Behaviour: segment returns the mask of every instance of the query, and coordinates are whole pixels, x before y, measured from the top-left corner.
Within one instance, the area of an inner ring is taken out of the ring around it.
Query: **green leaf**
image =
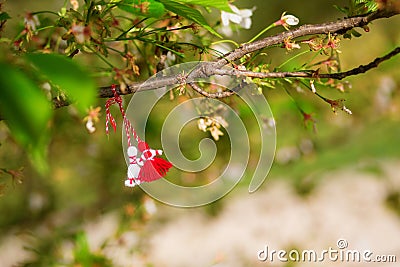
[[[1,12],[0,15],[0,21],[7,20],[11,18],[8,13],[4,12]]]
[[[91,252],[90,254],[89,244],[88,244],[86,235],[83,233],[78,233],[76,237],[76,242],[74,252],[75,260],[78,262],[83,264],[87,266],[91,263],[90,256]]]
[[[117,4],[119,8],[125,11],[133,14],[142,16],[159,18],[165,13],[165,9],[163,4],[154,0],[124,0]]]
[[[22,72],[12,65],[4,63],[0,63],[0,90],[1,94],[0,101],[0,111],[14,138],[19,143],[28,151],[36,168],[40,171],[44,172],[47,167],[45,156],[46,147],[48,139],[47,125],[52,115],[52,109],[50,104],[41,90],[41,89]]]
[[[229,5],[227,0],[176,0],[181,3],[199,5],[205,7],[212,7],[228,12],[232,12],[232,10]]]
[[[349,8],[347,7],[342,7],[335,5],[333,5],[337,10],[347,15],[349,14]]]
[[[110,261],[104,256],[100,254],[98,255],[91,252],[90,249],[87,238],[86,234],[82,232],[81,232],[77,234],[75,243],[74,254],[74,258],[76,265],[83,266],[83,267],[100,266],[105,267],[112,266]]]
[[[207,22],[200,12],[197,10],[189,7],[180,3],[170,0],[157,0],[160,2],[164,4],[165,8],[174,13],[181,16],[193,21],[197,23],[206,29],[211,33],[220,38],[222,38],[222,36],[215,31]]]
[[[361,37],[362,35],[362,34],[358,32],[354,29],[353,30],[352,28],[351,33],[354,37]]]
[[[51,82],[57,85],[74,101],[76,106],[83,115],[90,106],[95,102],[96,94],[96,85],[94,81],[86,71],[78,64],[71,59],[61,55],[55,54],[46,54],[32,53],[26,55],[27,59],[36,67],[39,73],[47,78]]]
[[[378,8],[378,6],[375,0],[355,0],[355,5],[358,10],[360,14],[364,14],[376,11]]]
[[[335,5],[333,6],[336,8],[340,11],[344,13],[348,16],[351,16],[362,15],[377,11],[378,10],[378,6],[375,0],[349,0],[349,7],[339,7]]]
[[[342,36],[346,39],[350,39],[348,40],[352,39],[351,31],[348,31]]]

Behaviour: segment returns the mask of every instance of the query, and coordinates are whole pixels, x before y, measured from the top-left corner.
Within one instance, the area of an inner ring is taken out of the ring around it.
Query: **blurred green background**
[[[52,126],[52,138],[49,150],[50,175],[42,176],[35,172],[25,154],[12,139],[4,123],[0,121],[0,168],[23,169],[22,184],[1,173],[0,225],[0,262],[31,262],[27,266],[183,266],[170,264],[167,259],[161,264],[156,252],[150,251],[153,232],[172,224],[186,213],[191,215],[193,220],[198,220],[197,214],[202,214],[208,221],[219,220],[220,224],[228,223],[219,218],[234,197],[230,196],[208,206],[191,210],[178,210],[150,200],[139,188],[130,189],[121,187],[126,169],[121,147],[121,135],[112,133],[108,139],[103,130],[105,110],[94,134],[88,134],[80,118],[74,114],[73,109],[67,107],[56,110]],[[309,93],[299,93],[295,98],[306,112],[313,113],[317,121],[317,132],[303,126],[302,118],[293,101],[285,93],[283,88],[265,91],[276,121],[277,131],[277,147],[276,160],[266,181],[256,195],[266,194],[280,180],[302,201],[318,201],[313,195],[324,175],[337,170],[354,170],[374,175],[380,179],[386,179],[383,163],[392,162],[395,167],[400,163],[400,71],[400,57],[396,56],[368,73],[345,79],[353,85],[349,92],[340,93],[330,88],[319,88],[319,93],[336,98],[346,98],[346,106],[352,110],[353,116],[343,112],[333,113],[328,105]],[[236,1],[236,5],[241,8],[255,7],[252,29],[235,34],[233,38],[239,43],[248,40],[268,25],[277,20],[284,11],[297,16],[301,24],[330,22],[344,16],[332,6],[343,5],[348,1],[282,1],[261,0],[257,1]],[[393,18],[376,21],[371,24],[369,33],[363,33],[362,37],[341,41],[341,63],[344,71],[371,61],[387,53],[400,43],[400,16]],[[47,9],[57,11],[64,1],[32,1],[14,0],[5,2],[4,9],[15,19],[6,26],[10,34],[17,20],[22,21],[26,11]],[[207,182],[207,177],[218,171],[225,161],[222,152],[207,173],[197,175],[171,170],[171,177],[186,184]],[[196,129],[195,124],[182,131],[181,139],[184,154],[196,157],[198,140],[208,136]],[[397,221],[400,214],[400,187],[393,185],[384,190],[382,206],[388,209]],[[132,257],[126,265],[115,263],[119,256],[104,252],[108,246],[125,246]],[[277,48],[268,51],[272,65],[278,65],[293,55]],[[150,138],[154,138],[154,147],[158,146],[158,136],[162,121],[156,117],[151,120]],[[240,199],[253,197],[245,192],[250,177],[244,177],[242,190],[234,190],[231,194]],[[228,266],[249,266],[255,263],[245,257]],[[173,237],[166,235],[171,245],[185,254],[185,245],[174,243]],[[250,132],[255,130],[256,125],[250,116],[243,115]],[[93,248],[93,238],[106,235],[98,246]],[[218,145],[223,152],[229,142],[223,138]],[[102,228],[98,225],[106,224],[111,220],[116,226]],[[249,165],[254,166],[258,159],[252,155]],[[217,258],[216,262],[223,264],[228,256]],[[166,110],[174,106],[177,102],[167,104]],[[98,104],[103,107],[106,100],[99,100]],[[206,228],[193,232],[201,235]],[[208,244],[198,243],[199,250]],[[255,141],[251,149],[258,149]],[[121,118],[116,116],[120,128]],[[135,233],[132,238],[126,233]],[[311,212],[308,216],[319,216]],[[177,224],[177,227],[191,227]],[[209,242],[219,243],[218,239]]]

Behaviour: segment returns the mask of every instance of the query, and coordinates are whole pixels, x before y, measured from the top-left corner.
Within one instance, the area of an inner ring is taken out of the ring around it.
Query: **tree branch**
[[[212,93],[207,92],[205,91],[199,86],[196,83],[192,82],[193,83],[189,83],[189,84],[195,91],[204,96],[208,98],[224,98],[229,97],[235,94],[235,91],[230,91],[232,90],[227,91]]]
[[[371,21],[382,18],[387,18],[400,14],[396,11],[384,11],[382,10],[366,16],[362,16],[344,19],[334,22],[324,23],[322,24],[306,25],[301,26],[293,30],[284,32],[274,36],[268,37],[252,43],[247,43],[236,49],[224,55],[224,57],[217,61],[216,68],[220,68],[229,63],[241,58],[247,54],[275,45],[283,43],[286,39],[294,39],[300,37],[311,35],[334,33],[340,34],[344,33],[350,29],[357,27],[362,27],[370,23]]]
[[[329,78],[334,79],[341,80],[347,77],[364,73],[376,67],[381,63],[391,58],[400,53],[400,47],[397,47],[386,55],[377,58],[371,62],[365,65],[361,65],[348,71],[335,73],[325,73],[321,74],[317,71],[313,70],[302,71],[292,72],[273,72],[269,73],[259,72],[254,72],[245,70],[231,69],[216,69],[213,74],[219,75],[240,76],[244,76],[254,78],[318,78]]]
[[[201,64],[186,77],[186,83],[190,85],[193,89],[204,96],[213,98],[218,97],[225,97],[233,94],[232,90],[226,93],[210,93],[206,92],[193,82],[197,78],[209,77],[213,75],[242,75],[255,78],[283,78],[287,77],[310,78],[325,78],[342,79],[348,76],[363,73],[377,66],[382,62],[398,54],[400,49],[398,47],[388,54],[375,60],[367,65],[362,65],[346,72],[336,73],[319,74],[315,71],[259,73],[247,71],[221,69],[226,65],[237,60],[250,53],[275,45],[283,43],[289,38],[293,39],[304,36],[333,33],[341,34],[353,28],[365,26],[375,19],[387,18],[400,14],[399,10],[381,10],[368,15],[348,18],[328,23],[301,26],[296,29],[288,31],[250,43],[245,43],[238,48],[226,54],[221,58],[215,60],[213,64],[205,66]],[[126,90],[122,91],[117,85],[117,92],[121,95],[133,94],[138,91],[156,89],[161,87],[181,83],[177,74],[172,76],[163,76],[150,81],[133,83],[127,86]],[[114,96],[110,86],[99,88],[98,97],[103,98],[108,98]],[[69,101],[64,99],[53,101],[55,107],[60,107],[69,105]]]
[[[221,69],[211,68],[213,69],[203,69],[203,76],[196,75],[195,78],[208,77],[213,75],[230,76],[244,76],[252,78],[270,79],[279,78],[327,78],[341,80],[349,76],[352,76],[364,73],[374,68],[378,67],[379,64],[395,56],[400,53],[400,47],[397,47],[386,55],[377,58],[371,62],[365,65],[361,65],[348,71],[335,73],[320,73],[317,71],[313,70],[290,72],[255,72],[251,71],[225,68]],[[171,85],[179,83],[177,76],[167,77],[169,76],[145,83],[136,83],[129,85],[123,92],[117,84],[116,88],[119,95],[126,95],[133,94],[138,91],[155,89],[167,85]],[[208,98],[225,98],[234,95],[237,90],[231,90],[222,92],[210,93],[201,89],[196,83],[188,81],[188,83],[194,91]],[[70,105],[70,101],[64,97],[57,97],[52,100],[55,109]],[[108,98],[114,96],[109,86],[99,88],[98,95],[99,98]]]

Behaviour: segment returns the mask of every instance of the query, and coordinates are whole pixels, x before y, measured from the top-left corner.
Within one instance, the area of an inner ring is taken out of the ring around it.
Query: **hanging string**
[[[110,111],[110,106],[115,105],[113,104],[118,104],[121,114],[123,118],[123,123],[124,125],[127,138],[128,147],[132,145],[131,140],[131,134],[135,138],[138,143],[140,140],[136,132],[130,122],[127,118],[125,111],[123,107],[123,101],[121,96],[117,93],[115,84],[111,85],[111,89],[114,95],[114,97],[110,98],[107,100],[105,105],[106,111],[106,133],[108,136],[109,132],[109,125],[110,123],[113,128],[115,133],[116,129],[116,123]]]

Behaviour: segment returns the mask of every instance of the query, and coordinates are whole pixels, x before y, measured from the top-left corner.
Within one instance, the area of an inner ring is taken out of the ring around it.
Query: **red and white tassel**
[[[127,178],[125,181],[125,186],[129,187],[133,187],[143,182],[149,182],[157,180],[165,176],[168,171],[173,165],[169,162],[157,156],[162,156],[162,150],[158,150],[150,149],[147,143],[141,140],[136,133],[132,125],[126,116],[125,111],[122,106],[122,98],[118,95],[115,85],[113,85],[112,90],[115,96],[107,100],[106,105],[106,133],[109,134],[109,123],[113,128],[115,132],[116,128],[116,123],[110,111],[110,107],[114,104],[118,104],[121,113],[123,117],[124,124],[127,137],[127,141],[128,145],[127,154],[129,158],[129,164],[127,172]],[[131,134],[138,143],[138,148],[137,148],[131,144]],[[138,150],[143,154],[139,157],[137,157]]]
[[[158,150],[150,149],[148,145],[143,141],[140,140],[138,143],[138,147],[142,154],[140,157],[137,157],[137,148],[133,146],[128,147],[127,153],[129,158],[130,164],[129,164],[127,176],[129,178],[125,181],[125,185],[129,187],[133,187],[143,182],[151,182],[159,179],[165,176],[168,171],[172,166],[171,163],[157,156],[162,155],[162,150]]]
[[[147,143],[141,140],[138,143],[138,147],[142,154],[141,158],[140,158],[139,162],[144,162],[139,173],[138,179],[142,182],[149,182],[157,180],[165,176],[168,171],[172,166],[171,163],[157,156],[162,156],[162,150],[158,150],[150,149]]]

